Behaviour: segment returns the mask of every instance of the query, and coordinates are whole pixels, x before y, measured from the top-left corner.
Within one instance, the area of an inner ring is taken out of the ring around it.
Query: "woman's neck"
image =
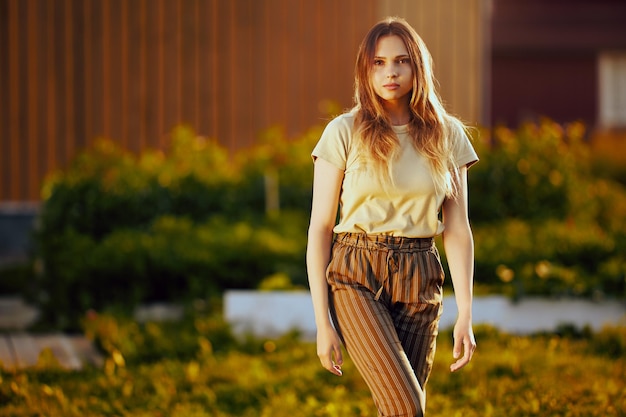
[[[396,101],[388,101],[384,103],[384,107],[387,113],[389,119],[392,125],[396,126],[400,126],[408,124],[410,120],[411,115],[409,110],[408,103],[404,102]]]

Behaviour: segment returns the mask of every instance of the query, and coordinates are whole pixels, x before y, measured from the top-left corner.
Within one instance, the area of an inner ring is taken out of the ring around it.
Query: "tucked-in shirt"
[[[312,152],[313,158],[323,159],[345,172],[340,197],[340,211],[339,222],[334,228],[335,233],[347,232],[412,237],[432,237],[443,232],[444,226],[438,216],[446,195],[435,188],[430,161],[415,148],[410,138],[408,125],[393,127],[401,147],[397,159],[393,161],[391,173],[392,180],[386,185],[370,166],[369,170],[364,160],[360,157],[354,145],[354,114],[346,113],[332,120],[326,127],[319,141]],[[470,166],[477,161],[478,157],[463,129],[459,128],[453,132],[453,152],[457,167]]]

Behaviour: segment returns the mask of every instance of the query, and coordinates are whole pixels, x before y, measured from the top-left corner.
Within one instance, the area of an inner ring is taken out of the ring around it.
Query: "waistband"
[[[435,242],[433,237],[423,238],[417,238],[377,234],[355,233],[346,233],[335,234],[334,242],[345,245],[374,250],[387,250],[413,252],[414,251],[428,251],[435,247]]]

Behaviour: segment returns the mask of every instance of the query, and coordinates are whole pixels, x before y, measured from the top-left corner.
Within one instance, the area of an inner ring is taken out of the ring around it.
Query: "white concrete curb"
[[[543,331],[552,331],[561,325],[572,325],[579,329],[589,325],[594,331],[600,330],[605,324],[625,323],[626,315],[626,305],[617,301],[594,302],[585,300],[551,300],[536,298],[529,298],[515,303],[503,296],[494,296],[478,297],[474,300],[473,317],[474,324],[489,324],[503,331],[516,334],[528,334]],[[225,292],[224,301],[224,317],[233,327],[235,334],[242,335],[247,333],[261,337],[275,337],[293,330],[299,331],[305,340],[315,340],[315,327],[312,303],[309,291],[252,291],[234,290]],[[451,328],[456,320],[457,307],[453,296],[444,297],[444,311],[440,325],[441,329]]]

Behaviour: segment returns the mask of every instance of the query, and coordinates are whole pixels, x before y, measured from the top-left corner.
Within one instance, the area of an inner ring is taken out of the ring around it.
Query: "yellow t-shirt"
[[[445,197],[442,193],[437,193],[432,177],[429,161],[413,147],[410,141],[408,125],[393,127],[401,146],[401,151],[398,158],[393,165],[393,185],[384,186],[371,169],[367,169],[352,145],[353,135],[354,117],[353,113],[346,113],[332,120],[327,126],[312,153],[313,158],[322,158],[345,172],[340,198],[340,219],[334,229],[335,233],[349,232],[410,237],[432,237],[443,232],[444,226],[439,219],[439,213]],[[460,128],[454,138],[454,155],[458,166],[470,166],[479,159],[466,134]]]

